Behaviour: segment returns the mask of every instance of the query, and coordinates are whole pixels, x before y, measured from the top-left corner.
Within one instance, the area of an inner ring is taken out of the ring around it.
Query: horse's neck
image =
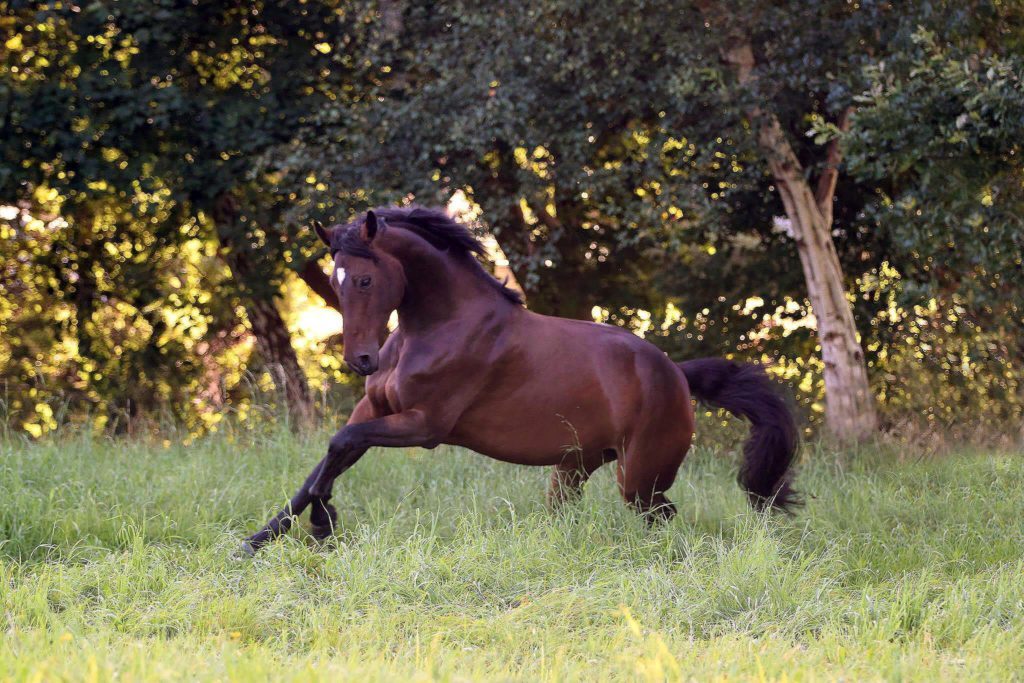
[[[404,245],[398,254],[403,266],[407,283],[405,296],[398,310],[399,322],[405,334],[421,332],[454,319],[467,319],[467,324],[471,324],[471,319],[476,311],[485,312],[511,305],[506,299],[477,273],[457,262],[451,256],[432,247],[421,240],[417,239],[421,244]]]

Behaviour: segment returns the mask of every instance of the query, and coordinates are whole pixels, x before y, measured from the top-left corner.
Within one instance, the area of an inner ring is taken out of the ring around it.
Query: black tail
[[[752,506],[759,510],[769,506],[784,510],[801,503],[789,480],[789,469],[797,449],[797,431],[793,415],[760,365],[739,363],[719,358],[703,358],[680,363],[694,397],[704,403],[721,408],[748,419],[751,424],[750,435],[743,447],[744,459],[738,477],[739,484],[747,491]]]

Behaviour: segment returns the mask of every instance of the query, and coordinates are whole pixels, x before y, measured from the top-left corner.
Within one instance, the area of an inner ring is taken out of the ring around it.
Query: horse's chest
[[[373,381],[368,383],[366,388],[367,396],[380,413],[387,414],[400,412],[402,408],[401,395],[398,379],[394,370],[374,376]]]
[[[367,396],[381,413],[397,413],[403,410],[407,401],[403,401],[403,387],[400,374],[394,368],[387,372],[374,377],[373,381],[367,384]]]
[[[387,379],[383,388],[383,394],[391,412],[396,413],[401,412],[403,409],[401,398],[401,388],[398,373],[392,372]]]
[[[451,398],[451,394],[465,382],[465,366],[456,355],[434,345],[413,344],[406,340],[398,353],[391,357],[388,370],[378,373],[368,390],[372,400],[392,414]]]

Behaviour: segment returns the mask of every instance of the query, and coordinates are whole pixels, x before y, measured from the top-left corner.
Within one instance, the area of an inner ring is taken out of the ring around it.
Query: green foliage
[[[994,309],[1024,325],[1024,313],[1019,306],[1024,287],[1021,253],[1024,249],[1024,145],[1024,62],[1018,54],[1002,55],[983,49],[963,49],[939,42],[934,34],[922,30],[914,36],[914,49],[868,68],[869,88],[860,96],[856,124],[844,139],[852,172],[884,182],[881,201],[873,209],[890,232],[895,256],[907,264],[907,275],[916,281],[958,294],[990,314]]]
[[[298,128],[316,126],[318,108],[329,102],[348,103],[361,69],[345,51],[356,48],[364,18],[359,7],[339,2],[261,2],[241,7],[205,2],[179,7],[177,2],[123,2],[61,7],[46,3],[27,3],[14,13],[5,69],[5,134],[13,144],[5,144],[0,191],[11,200],[42,187],[55,188],[71,206],[110,197],[135,214],[141,231],[177,237],[186,217],[208,224],[222,198],[232,195],[239,205],[228,220],[219,221],[216,236],[226,249],[244,251],[257,275],[236,285],[244,289],[276,291],[282,278],[281,263],[297,249],[295,227],[281,216],[307,178],[268,160],[267,153],[290,144]],[[154,206],[165,214],[149,215]]]
[[[413,195],[423,202],[461,190],[482,209],[481,220],[495,235],[536,310],[588,318],[594,305],[648,305],[658,297],[650,285],[652,268],[672,258],[687,260],[677,230],[700,232],[689,206],[702,200],[690,181],[697,172],[680,169],[695,152],[659,124],[659,110],[672,102],[665,88],[673,73],[670,47],[676,34],[655,32],[658,14],[608,6],[586,8],[575,2],[555,2],[542,5],[514,4],[499,8],[459,3],[409,3],[399,31],[387,36],[369,57],[380,74],[380,86],[355,117],[338,104],[326,110],[342,123],[305,142],[307,153],[329,185],[368,188],[367,203]],[[644,238],[647,231],[656,232],[660,239]]]
[[[202,391],[202,383],[211,379],[210,367],[205,365],[203,355],[233,365],[222,355],[242,331],[230,301],[210,294],[226,278],[221,265],[203,241],[193,238],[172,246],[153,237],[138,240],[130,232],[131,217],[116,214],[116,205],[98,215],[80,216],[74,226],[51,214],[47,221],[22,210],[0,225],[0,256],[6,265],[0,283],[0,332],[0,382],[4,384],[3,418],[37,436],[62,424],[92,419],[93,426],[121,429],[142,410],[158,407],[172,412],[168,417],[194,426],[197,411],[207,412],[213,397]],[[75,242],[85,245],[82,250],[70,248]],[[236,368],[224,367],[225,376]]]
[[[336,2],[261,2],[240,7],[221,3],[129,2],[71,4],[4,3],[5,36],[0,91],[4,143],[0,149],[0,198],[21,208],[3,227],[4,254],[18,264],[3,274],[3,330],[36,330],[32,338],[3,344],[4,380],[12,383],[14,396],[6,401],[6,416],[37,432],[55,426],[53,404],[66,400],[80,416],[86,406],[102,425],[122,413],[171,408],[175,418],[197,425],[197,413],[223,409],[243,391],[245,317],[238,310],[248,297],[276,297],[289,279],[289,265],[297,270],[320,251],[283,216],[308,178],[266,158],[267,151],[286,145],[299,127],[314,125],[317,106],[344,98],[358,68],[342,50],[356,38],[363,19],[359,9]],[[229,274],[214,257],[228,257]]]
[[[200,432],[222,413],[252,409],[243,396],[270,383],[251,341],[246,304],[269,299],[294,323],[297,279],[324,251],[299,227],[312,218],[338,222],[370,204],[395,201],[444,202],[460,190],[469,198],[480,227],[493,233],[535,310],[612,322],[642,332],[676,358],[730,354],[772,362],[794,386],[812,419],[822,399],[817,343],[793,240],[775,218],[785,214],[751,133],[750,106],[773,110],[812,177],[824,171],[825,147],[838,138],[846,155],[836,190],[833,231],[875,385],[892,414],[910,410],[946,424],[951,406],[1002,421],[1019,418],[1024,348],[1021,344],[1021,63],[1024,15],[1018,2],[732,2],[757,54],[755,80],[738,89],[719,53],[723,41],[690,3],[553,0],[542,3],[263,1],[249,5],[98,0],[80,3],[0,2],[0,206],[14,206],[0,220],[0,373],[5,421],[39,434],[69,419],[116,426],[140,413],[165,411]],[[337,360],[296,338],[313,381],[340,379]],[[852,127],[844,133],[838,123],[852,106]]]
[[[0,445],[0,587],[6,634],[0,644],[0,677],[26,680],[37,677],[156,679],[439,680],[685,680],[715,677],[774,680],[866,679],[971,680],[1011,679],[1024,665],[1021,560],[1024,465],[1019,457],[983,452],[934,459],[903,451],[900,462],[884,448],[856,453],[808,452],[798,483],[815,495],[795,518],[763,519],[750,512],[735,482],[731,455],[706,445],[697,448],[670,494],[681,507],[678,519],[651,531],[620,502],[610,467],[598,472],[580,503],[555,516],[546,510],[542,493],[548,472],[485,460],[455,448],[440,454],[392,451],[372,452],[337,483],[341,527],[334,546],[318,549],[299,530],[244,563],[230,558],[238,539],[283,502],[314,461],[310,454],[327,434],[304,440],[273,432],[206,439],[188,448],[120,441],[6,442]]]
[[[880,390],[884,400],[911,414],[923,414],[955,429],[970,405],[991,406],[975,419],[1015,422],[1024,401],[1023,348],[1019,331],[1024,328],[1024,268],[1020,259],[1024,246],[1024,147],[1024,62],[1012,47],[1024,37],[1024,15],[1011,4],[997,8],[1005,14],[1004,37],[969,32],[953,42],[923,28],[913,34],[905,49],[864,69],[869,84],[857,97],[857,110],[851,130],[841,136],[852,174],[878,183],[875,199],[863,210],[888,236],[887,258],[899,267],[899,277],[871,297],[877,301],[888,300],[888,311],[879,311]]]
[[[719,36],[711,35],[695,8],[671,3],[648,2],[641,8],[565,0],[498,9],[465,3],[409,3],[400,32],[370,55],[382,75],[381,86],[362,114],[308,142],[311,158],[322,157],[324,172],[346,180],[340,185],[373,188],[389,199],[410,193],[422,198],[464,190],[481,205],[483,222],[495,233],[518,278],[539,308],[565,314],[587,313],[591,305],[661,308],[668,298],[688,311],[703,309],[720,291],[672,275],[702,263],[710,247],[730,250],[741,266],[765,275],[758,284],[793,294],[802,288],[792,246],[772,228],[772,218],[784,214],[753,145],[746,116],[751,98],[769,98],[805,157],[821,150],[803,135],[809,120],[837,117],[864,79],[859,67],[867,61],[863,41],[903,29],[912,19],[886,5],[835,3],[813,13],[797,2],[764,9],[751,2],[750,16],[759,50],[771,55],[755,88],[737,91],[718,59]],[[837,209],[843,257],[861,266],[863,247],[872,247],[872,231],[857,222],[857,212],[870,188],[842,187]],[[587,281],[590,295],[573,296],[579,281]]]

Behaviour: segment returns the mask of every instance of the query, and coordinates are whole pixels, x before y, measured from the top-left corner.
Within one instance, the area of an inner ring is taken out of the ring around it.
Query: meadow
[[[301,527],[250,560],[235,555],[239,541],[279,508],[320,455],[327,433],[301,437],[270,431],[213,436],[192,444],[65,437],[33,444],[12,436],[0,442],[0,680],[599,680],[1011,680],[1024,678],[1024,462],[1019,453],[964,448],[945,455],[920,455],[882,444],[842,452],[814,442],[804,447],[797,481],[808,503],[793,517],[763,517],[750,511],[735,481],[735,446],[695,447],[670,495],[681,512],[671,524],[650,530],[618,500],[610,467],[594,476],[581,503],[552,514],[544,504],[547,471],[497,463],[458,449],[374,451],[338,482],[335,499],[341,516],[335,540],[318,546]]]

